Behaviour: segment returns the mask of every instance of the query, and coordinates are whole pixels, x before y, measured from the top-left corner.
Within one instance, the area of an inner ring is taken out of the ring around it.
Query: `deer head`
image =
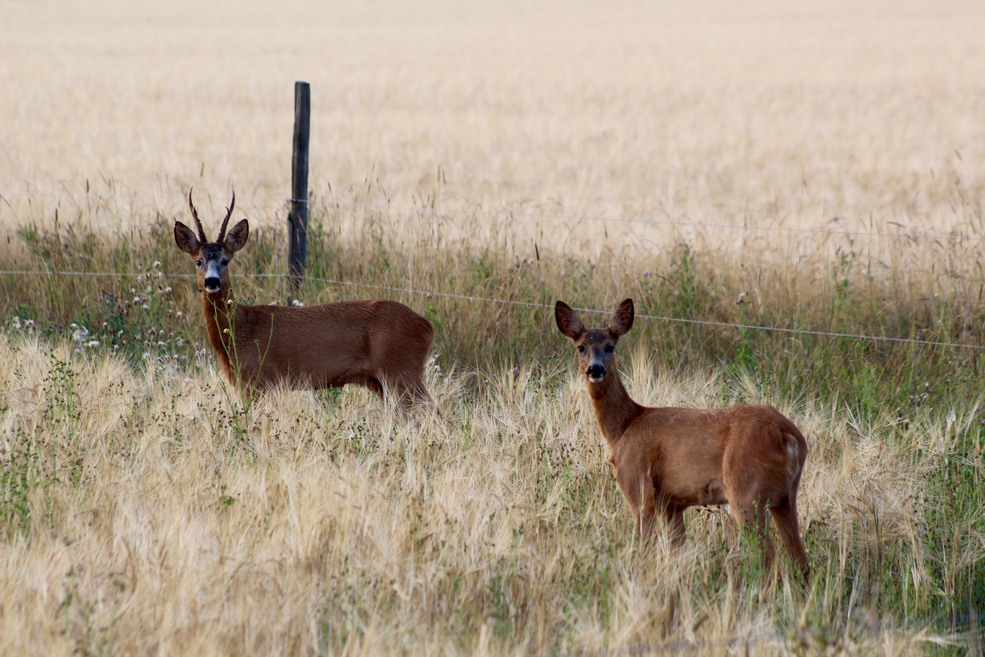
[[[627,298],[615,309],[606,327],[597,329],[585,329],[580,319],[573,309],[562,301],[557,301],[555,309],[555,319],[560,332],[571,340],[577,350],[579,369],[587,378],[590,383],[601,383],[610,371],[614,371],[615,347],[620,337],[629,331],[634,321],[634,305],[632,299]]]
[[[228,266],[234,254],[246,244],[249,236],[248,220],[244,219],[237,223],[227,236],[226,229],[235,204],[235,193],[233,192],[231,202],[221,226],[217,240],[210,243],[206,237],[195,207],[192,201],[192,192],[190,188],[188,198],[189,207],[197,228],[197,234],[184,224],[176,220],[174,228],[174,236],[177,246],[195,260],[199,288],[203,293],[216,294],[229,289]]]

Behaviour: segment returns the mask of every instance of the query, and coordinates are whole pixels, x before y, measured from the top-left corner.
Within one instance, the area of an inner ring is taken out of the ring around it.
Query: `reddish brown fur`
[[[685,540],[684,510],[689,506],[727,504],[740,526],[750,522],[758,534],[768,564],[774,555],[766,530],[766,507],[770,510],[789,555],[806,576],[808,567],[806,554],[800,538],[796,506],[797,491],[807,454],[807,444],[797,426],[771,406],[747,405],[708,410],[681,408],[647,408],[631,400],[615,367],[615,344],[632,326],[634,311],[631,298],[621,303],[605,328],[586,330],[572,308],[558,300],[555,310],[556,321],[561,333],[570,338],[578,351],[579,369],[585,376],[597,419],[609,446],[615,479],[634,513],[641,533],[648,534],[658,516],[668,523],[675,544]]]
[[[350,301],[306,307],[240,304],[234,301],[227,264],[248,239],[248,221],[242,220],[226,235],[222,234],[222,243],[203,243],[204,235],[189,194],[189,203],[199,231],[197,235],[185,225],[176,221],[174,231],[176,244],[196,261],[207,334],[228,379],[253,391],[283,381],[296,387],[311,388],[339,387],[351,383],[363,385],[381,396],[387,391],[404,404],[414,401],[431,401],[425,383],[425,365],[433,339],[433,329],[428,320],[401,303],[387,300]],[[207,292],[206,279],[210,260],[218,266],[220,285],[218,291]]]

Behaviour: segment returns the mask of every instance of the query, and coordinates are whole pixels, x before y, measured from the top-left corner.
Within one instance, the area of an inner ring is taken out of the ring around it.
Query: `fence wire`
[[[985,350],[985,345],[978,345],[886,336],[843,333],[758,325],[711,321],[646,314],[636,314],[636,319],[712,327],[782,333],[840,339],[850,339],[874,342],[886,342],[958,349]],[[332,285],[422,296],[426,298],[441,298],[478,303],[485,303],[530,308],[553,310],[552,304],[477,296],[364,283],[319,277],[307,277],[306,280]],[[105,272],[22,270],[0,270],[0,276],[40,276],[44,275],[65,276],[123,278],[146,276],[149,272]],[[239,275],[251,278],[270,278],[287,279],[292,278],[287,274],[253,274],[245,273]],[[154,272],[166,278],[195,278],[195,274]],[[576,307],[576,311],[606,315],[612,310]]]

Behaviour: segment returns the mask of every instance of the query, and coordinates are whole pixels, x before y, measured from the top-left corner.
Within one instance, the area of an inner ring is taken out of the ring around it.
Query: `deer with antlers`
[[[620,490],[634,512],[640,533],[646,536],[659,516],[668,524],[673,543],[682,544],[685,538],[684,510],[690,506],[727,504],[738,525],[751,525],[758,533],[767,566],[772,561],[773,551],[766,532],[766,508],[771,513],[787,551],[806,578],[808,571],[807,557],[800,538],[796,506],[797,492],[808,451],[805,438],[793,423],[771,406],[745,405],[709,410],[682,408],[648,408],[633,402],[623,385],[615,365],[615,348],[620,338],[631,329],[634,319],[633,299],[626,299],[615,309],[605,328],[586,330],[573,308],[558,300],[554,315],[559,329],[575,345],[580,372],[584,375],[597,419],[611,452],[610,460]]]
[[[208,337],[218,357],[221,368],[230,381],[251,392],[281,381],[296,387],[311,388],[339,387],[350,383],[365,386],[382,397],[388,394],[405,406],[430,400],[425,383],[425,366],[434,335],[432,326],[428,320],[401,303],[387,300],[368,300],[340,302],[308,307],[240,304],[234,300],[228,267],[235,253],[242,249],[249,237],[249,225],[246,219],[239,221],[227,234],[226,229],[235,204],[234,194],[215,243],[207,240],[189,189],[188,203],[198,234],[179,221],[175,221],[174,238],[177,246],[191,257],[195,263]]]

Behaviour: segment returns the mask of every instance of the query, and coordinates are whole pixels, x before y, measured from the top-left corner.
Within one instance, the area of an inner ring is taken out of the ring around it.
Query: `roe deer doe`
[[[684,511],[688,506],[728,504],[738,525],[751,524],[758,533],[767,566],[772,562],[773,550],[766,532],[766,508],[770,510],[789,555],[806,578],[808,571],[807,557],[800,538],[796,505],[797,491],[807,454],[807,443],[796,425],[771,406],[744,405],[708,410],[681,408],[648,408],[633,402],[622,383],[615,365],[615,348],[619,338],[631,329],[634,318],[633,299],[626,299],[616,308],[605,328],[586,330],[574,310],[560,300],[555,305],[555,319],[560,332],[572,341],[578,353],[579,370],[585,376],[597,419],[610,449],[612,466],[619,486],[635,515],[639,530],[644,536],[651,531],[656,514],[665,519],[675,544],[683,543],[685,536]]]
[[[308,307],[291,307],[268,305],[248,305],[235,302],[231,287],[228,266],[235,253],[247,243],[250,227],[244,218],[225,234],[235,201],[234,193],[216,242],[207,241],[189,190],[188,203],[197,228],[197,234],[181,222],[175,221],[174,238],[177,246],[195,261],[207,333],[223,371],[231,382],[251,391],[282,381],[297,387],[312,388],[340,387],[350,383],[363,385],[382,397],[385,390],[404,405],[418,401],[431,401],[425,383],[425,365],[433,339],[433,329],[428,320],[401,303],[387,300],[367,300],[332,303]]]

